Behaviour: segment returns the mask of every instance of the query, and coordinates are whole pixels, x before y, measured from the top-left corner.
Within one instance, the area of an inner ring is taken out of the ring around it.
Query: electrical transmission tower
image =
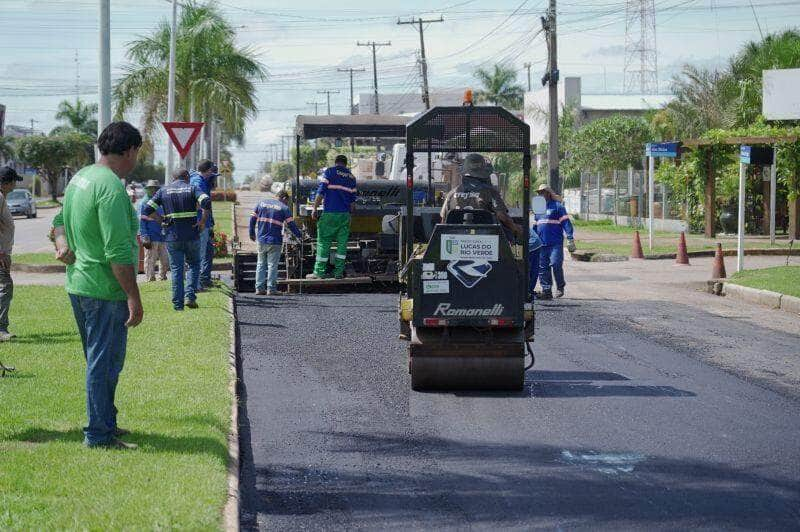
[[[624,89],[626,93],[654,94],[658,92],[658,77],[655,14],[655,0],[626,0],[626,38],[625,42],[626,52]]]

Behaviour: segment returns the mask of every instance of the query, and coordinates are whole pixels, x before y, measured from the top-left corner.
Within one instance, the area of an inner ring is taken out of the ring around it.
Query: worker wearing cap
[[[317,254],[314,272],[305,276],[310,279],[321,279],[327,277],[327,266],[330,247],[334,239],[337,243],[334,273],[334,277],[338,279],[343,278],[344,274],[347,246],[350,230],[351,215],[357,195],[356,181],[347,166],[348,162],[344,155],[338,155],[335,160],[335,165],[326,169],[320,180],[313,206],[312,218],[317,221]],[[324,201],[324,211],[322,215],[318,214],[319,205]]]
[[[547,203],[545,213],[535,215],[538,235],[542,243],[540,254],[540,267],[539,272],[542,290],[540,299],[553,299],[552,286],[554,276],[557,290],[556,297],[563,297],[565,286],[563,267],[563,234],[567,235],[567,247],[570,252],[575,252],[574,233],[569,216],[560,200],[561,199],[549,186],[542,184],[537,189],[538,194],[544,197]]]
[[[165,241],[169,256],[172,278],[172,300],[174,309],[180,311],[184,309],[184,296],[188,308],[197,308],[196,297],[201,260],[200,235],[205,225],[211,202],[209,196],[188,182],[190,173],[185,169],[178,169],[173,176],[173,182],[158,190],[145,204],[141,212],[143,216],[152,216],[159,207],[163,207]],[[186,262],[189,266],[189,277],[184,287],[184,266]],[[199,207],[202,217],[198,220],[196,214]]]
[[[213,229],[215,224],[210,199],[215,179],[218,175],[218,168],[211,160],[203,160],[198,165],[196,171],[191,173],[190,177],[189,184],[195,187],[201,192],[209,197],[209,204],[204,228],[200,231],[199,240],[199,245],[201,261],[200,275],[198,280],[199,284],[195,289],[201,291],[211,286],[211,273],[213,262],[213,253],[208,253],[208,247],[213,241]],[[197,217],[198,221],[202,218],[203,214],[198,208]]]
[[[13,296],[13,282],[11,276],[11,258],[15,232],[14,220],[6,201],[6,195],[11,192],[22,179],[12,167],[6,166],[0,168],[0,342],[7,342],[15,336],[8,331],[9,323],[9,311]]]
[[[481,154],[472,153],[467,155],[461,168],[462,184],[449,192],[445,197],[441,212],[442,221],[445,222],[449,213],[454,210],[484,210],[493,213],[501,224],[509,231],[517,236],[522,234],[522,230],[508,214],[508,209],[500,194],[491,183],[491,167]]]
[[[158,220],[163,219],[164,213],[163,208],[159,206],[156,212],[156,216],[146,216],[142,212],[147,203],[157,192],[160,188],[160,183],[156,180],[149,180],[145,187],[146,194],[139,203],[137,213],[140,220],[140,227],[139,234],[144,250],[144,265],[145,277],[149,283],[156,280],[155,273],[156,262],[159,262],[159,280],[166,280],[167,272],[169,268],[169,258],[162,230],[161,224]]]
[[[282,295],[277,289],[277,280],[278,268],[283,240],[283,231],[286,226],[298,238],[302,238],[302,233],[295,223],[286,203],[289,197],[287,191],[282,191],[277,194],[277,199],[267,198],[260,201],[255,207],[251,215],[249,226],[249,236],[251,240],[258,243],[258,255],[256,271],[256,295]]]

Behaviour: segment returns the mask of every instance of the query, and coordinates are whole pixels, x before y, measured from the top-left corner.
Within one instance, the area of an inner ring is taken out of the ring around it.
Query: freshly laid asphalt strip
[[[610,529],[800,529],[800,399],[762,382],[753,383],[702,361],[702,320],[719,319],[696,309],[655,301],[624,304],[598,300],[562,300],[537,304],[536,367],[527,374],[523,393],[417,393],[410,390],[405,343],[397,340],[396,295],[352,294],[270,297],[238,296],[243,375],[241,425],[242,479],[241,525],[245,529]],[[754,348],[786,351],[786,356],[800,356],[800,337],[760,330],[732,319],[727,324],[732,338],[755,336]],[[636,328],[634,317],[663,318],[665,332],[655,338]],[[683,328],[677,317],[695,328]],[[669,330],[689,331],[671,336]]]

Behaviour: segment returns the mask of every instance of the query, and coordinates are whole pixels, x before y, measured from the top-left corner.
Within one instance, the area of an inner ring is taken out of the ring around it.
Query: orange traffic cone
[[[685,236],[685,232],[681,231],[676,258],[676,264],[683,265],[689,265],[689,261]]]
[[[724,261],[724,257],[722,249],[721,243],[717,243],[717,247],[714,258],[712,273],[712,279],[717,279],[726,278],[726,271]]]
[[[638,229],[634,234],[633,247],[632,246],[631,258],[638,259],[644,259],[640,237]]]

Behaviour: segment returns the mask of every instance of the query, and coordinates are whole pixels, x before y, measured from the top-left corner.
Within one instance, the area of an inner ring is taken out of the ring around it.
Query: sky
[[[261,0],[217,0],[217,5],[236,28],[238,44],[253,49],[269,73],[269,80],[258,84],[259,115],[248,124],[244,146],[232,148],[237,180],[258,172],[270,143],[281,143],[281,135],[291,134],[296,114],[314,114],[313,101],[319,102],[320,113],[326,112],[324,90],[339,90],[331,96],[332,114],[349,113],[349,76],[336,68],[366,68],[355,80],[355,95],[372,91],[372,61],[370,48],[356,46],[357,41],[391,41],[391,46],[378,48],[378,83],[381,92],[419,94],[421,84],[417,57],[420,36],[413,26],[397,24],[398,17],[444,18],[444,22],[424,25],[430,88],[460,89],[475,86],[474,70],[500,62],[518,71],[520,84],[527,85],[524,63],[530,62],[532,82],[535,90],[544,71],[546,49],[541,33],[540,16],[545,12],[548,0],[406,0],[402,1],[360,0],[341,1],[301,0],[292,3]],[[97,101],[98,55],[98,0],[0,0],[0,25],[4,34],[0,46],[0,103],[7,106],[6,124],[24,126],[47,132],[57,124],[53,116],[60,100]],[[722,65],[744,44],[766,34],[800,26],[800,0],[654,0],[660,92],[669,93],[669,81],[686,62],[707,67]],[[558,53],[561,76],[581,76],[584,93],[620,93],[623,89],[625,58],[625,1],[597,0],[558,1]],[[124,74],[126,43],[148,33],[172,12],[170,0],[111,0],[112,81]],[[162,161],[167,140],[164,134],[155,157]],[[125,118],[136,124],[141,118],[134,113]]]

